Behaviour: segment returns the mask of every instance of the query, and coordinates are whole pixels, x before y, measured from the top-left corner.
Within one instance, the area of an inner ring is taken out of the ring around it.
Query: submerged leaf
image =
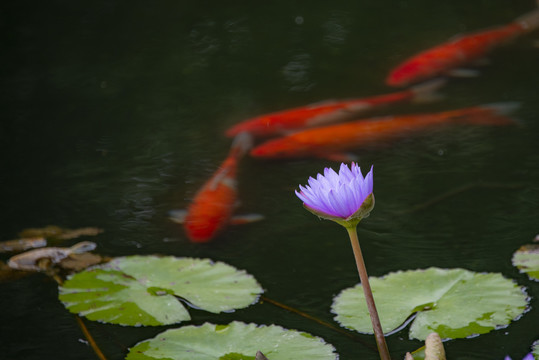
[[[131,348],[126,358],[128,360],[151,360],[155,359],[184,360],[252,360],[264,358],[257,357],[257,353],[263,353],[270,360],[296,360],[300,359],[319,360],[334,360],[338,358],[333,346],[324,342],[323,339],[295,330],[287,330],[279,326],[273,325],[269,326],[243,323],[234,321],[228,325],[218,325],[206,323],[201,326],[187,326],[176,329],[171,329],[159,334],[155,338],[141,342]]]
[[[29,228],[24,230],[19,233],[20,238],[12,240],[4,241],[0,242],[0,252],[21,252],[29,249],[45,247],[49,243],[56,243],[60,241],[72,239],[82,236],[94,236],[103,232],[103,230],[95,227],[90,227],[75,229],[67,229],[52,225],[50,225],[43,228]]]
[[[64,230],[60,227],[54,225],[50,225],[42,228],[29,228],[22,230],[19,234],[20,237],[25,238],[37,237],[50,238],[56,238],[61,235]]]
[[[41,237],[49,239],[65,240],[72,239],[82,236],[94,236],[99,234],[103,232],[103,230],[98,228],[93,227],[89,227],[74,229],[70,229],[62,228],[54,225],[50,225],[43,228],[31,228],[25,229],[19,233],[19,236],[23,238]]]
[[[491,273],[481,274],[462,269],[448,269],[430,268],[425,270],[401,271],[389,274],[381,278],[370,277],[370,282],[383,329],[385,333],[391,332],[403,324],[412,314],[417,313],[410,329],[410,338],[424,340],[429,333],[436,332],[443,338],[462,338],[477,334],[486,333],[500,326],[507,325],[523,313],[528,305],[524,289],[499,274]],[[336,314],[335,319],[343,326],[364,333],[372,333],[371,323],[361,285],[343,290],[334,300],[331,311]]]
[[[210,312],[217,313],[246,307],[254,303],[263,290],[253,277],[244,271],[240,271],[226,264],[205,259],[147,256],[128,256],[114,259],[108,263],[82,272],[71,277],[60,288],[59,298],[71,312],[78,313],[92,320],[125,325],[160,325],[171,324],[191,319],[183,304],[175,297],[180,297],[193,306]]]
[[[513,265],[517,267],[521,272],[526,273],[532,279],[539,281],[539,244],[529,244],[523,246],[519,249],[513,254],[512,261]]]

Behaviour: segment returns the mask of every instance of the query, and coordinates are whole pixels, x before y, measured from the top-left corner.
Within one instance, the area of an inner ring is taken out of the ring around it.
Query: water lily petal
[[[334,215],[339,217],[344,218],[347,216],[343,215],[345,213],[344,206],[344,205],[340,197],[340,195],[339,191],[333,189],[329,191],[328,196],[329,201],[331,205],[335,210],[335,212],[334,213],[330,213],[330,215]]]
[[[351,182],[355,177],[354,173],[343,163],[340,168],[339,172],[339,176],[344,180],[347,182]]]

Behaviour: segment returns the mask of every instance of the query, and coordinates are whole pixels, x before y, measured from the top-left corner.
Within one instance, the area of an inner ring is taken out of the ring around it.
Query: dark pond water
[[[95,239],[100,253],[112,256],[153,253],[212,258],[251,272],[266,290],[267,296],[332,323],[329,307],[335,293],[358,282],[352,253],[345,230],[305,212],[292,190],[325,167],[339,165],[326,160],[262,161],[248,157],[242,162],[239,177],[242,206],[239,211],[265,214],[265,221],[229,229],[211,244],[190,244],[180,227],[167,221],[168,210],[185,207],[198,188],[214,172],[228,151],[230,140],[223,136],[224,129],[250,116],[327,99],[374,95],[393,91],[382,82],[390,68],[413,53],[443,41],[456,34],[502,24],[534,8],[534,1],[468,0],[351,1],[195,2],[180,1],[142,2],[35,2],[22,0],[1,2],[0,11],[2,46],[2,110],[0,126],[0,208],[2,212],[1,240],[14,238],[21,229],[54,224],[71,228],[96,225],[106,231]],[[532,310],[508,327],[478,337],[447,342],[446,347],[450,359],[502,359],[506,353],[520,359],[539,336],[538,287],[511,266],[511,253],[538,234],[539,204],[539,49],[532,44],[539,38],[538,31],[494,52],[478,78],[451,80],[444,89],[445,100],[430,104],[404,105],[386,110],[380,114],[436,111],[495,102],[519,101],[521,126],[496,128],[458,126],[427,132],[422,136],[358,151],[360,166],[367,168],[374,163],[376,206],[371,216],[358,227],[370,276],[380,276],[392,271],[433,266],[502,273],[528,288]],[[15,282],[0,283],[0,359],[95,359],[72,315],[58,302],[56,283],[38,274]],[[264,303],[230,314],[214,315],[194,310],[192,323],[240,321],[282,325],[319,335],[336,347],[341,359],[377,359],[373,349],[304,318]],[[109,359],[123,359],[129,346],[159,333],[164,328],[130,328],[90,323],[88,327]],[[421,344],[408,339],[407,329],[388,337],[389,348],[397,359]],[[468,184],[472,187],[412,212],[408,209]],[[360,335],[366,343],[374,345],[372,337]]]

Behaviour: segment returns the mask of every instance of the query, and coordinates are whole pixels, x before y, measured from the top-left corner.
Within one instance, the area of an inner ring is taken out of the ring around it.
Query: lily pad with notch
[[[436,332],[443,338],[461,338],[489,332],[497,328],[505,326],[520,316],[527,310],[528,302],[524,288],[496,273],[478,273],[462,269],[442,269],[433,267],[423,270],[397,271],[380,278],[371,277],[370,281],[384,333],[390,333],[411,322],[409,338],[425,340],[429,333]],[[372,333],[372,328],[361,284],[344,290],[333,300],[332,312],[336,314],[335,320],[345,327],[363,333]]]
[[[527,274],[530,278],[534,280],[539,281],[539,244],[526,244],[520,248],[513,254],[512,261],[513,265],[517,267],[520,271]]]
[[[224,263],[203,259],[149,256],[130,256],[112,259],[109,263],[91,268],[70,277],[59,289],[59,298],[69,311],[84,316],[89,319],[109,323],[134,326],[146,325],[150,326],[165,325],[190,320],[190,316],[184,304],[214,313],[226,312],[247,307],[256,302],[263,291],[253,276]]]
[[[269,360],[294,360],[298,359],[321,360],[336,360],[338,357],[333,346],[327,343],[322,339],[307,333],[294,330],[288,330],[276,325],[262,325],[250,324],[234,321],[227,325],[218,325],[207,323],[200,326],[185,326],[180,328],[167,330],[150,339],[139,343],[132,348],[127,355],[126,360],[155,360],[159,359],[176,360],[253,360],[262,358],[258,354],[263,353]]]

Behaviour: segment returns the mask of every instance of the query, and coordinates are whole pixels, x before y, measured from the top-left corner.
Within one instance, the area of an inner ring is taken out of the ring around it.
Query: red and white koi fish
[[[396,103],[416,101],[426,101],[435,99],[439,97],[434,92],[443,85],[446,81],[436,80],[402,91],[383,95],[356,99],[337,101],[328,101],[267,114],[249,119],[235,125],[228,129],[225,134],[230,137],[234,136],[241,132],[247,132],[256,137],[265,137],[287,133],[294,130],[325,125],[352,118],[372,109]]]
[[[237,182],[236,177],[239,160],[252,148],[252,137],[247,133],[241,133],[235,138],[228,155],[219,168],[197,193],[187,210],[176,210],[170,212],[170,219],[175,222],[182,223],[189,239],[193,242],[201,243],[210,241],[229,224],[240,224],[259,220],[263,217],[259,215],[232,216],[237,203]]]
[[[418,133],[427,129],[446,124],[456,123],[484,125],[502,125],[515,124],[516,121],[506,116],[519,106],[514,103],[503,103],[499,104],[486,105],[436,113],[399,116],[367,119],[305,130],[283,137],[270,140],[257,146],[250,151],[251,156],[259,158],[283,158],[316,157],[339,161],[350,161],[355,159],[344,151],[346,151],[368,145],[375,145],[381,142]]]
[[[404,86],[438,76],[450,74],[452,70],[456,71],[460,67],[481,60],[490,51],[496,47],[504,44],[517,37],[539,28],[539,8],[518,18],[509,24],[469,34],[458,36],[442,44],[422,52],[406,60],[391,71],[386,79],[386,84],[393,86]]]

